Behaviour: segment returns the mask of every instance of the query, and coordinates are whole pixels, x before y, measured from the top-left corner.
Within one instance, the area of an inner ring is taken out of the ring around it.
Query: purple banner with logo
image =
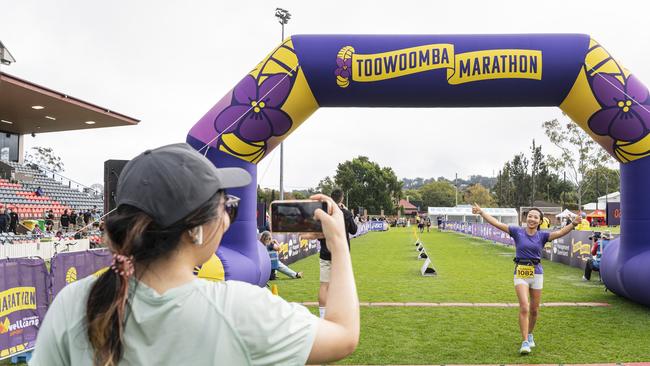
[[[350,236],[353,238],[355,238],[363,235],[368,233],[370,229],[370,223],[368,222],[365,222],[361,223],[357,223],[357,232],[354,234]]]
[[[312,240],[302,239],[298,233],[275,233],[271,235],[280,245],[280,249],[278,253],[278,257],[281,262],[287,265],[314,254],[318,253],[320,249],[318,240]],[[351,238],[358,237],[367,233],[370,231],[371,224],[369,221],[364,223],[359,223],[357,231]]]
[[[281,245],[278,254],[280,261],[287,265],[314,254],[318,253],[318,240],[312,240],[302,239],[298,233],[276,233],[271,235]]]
[[[110,266],[112,257],[109,251],[105,249],[91,250],[81,252],[70,252],[60,253],[53,257],[51,261],[51,289],[53,299],[59,291],[68,284],[88,276],[98,271],[103,268]]]
[[[39,258],[18,258],[0,260],[0,360],[33,349],[35,345],[37,333],[48,306],[48,296],[49,278],[45,262]]]
[[[384,231],[388,230],[388,223],[384,221],[370,221],[369,224],[370,224],[369,229],[371,231]]]
[[[452,222],[446,222],[444,225],[445,229],[463,233],[508,245],[514,245],[514,242],[510,235],[496,228],[489,224],[483,223]]]

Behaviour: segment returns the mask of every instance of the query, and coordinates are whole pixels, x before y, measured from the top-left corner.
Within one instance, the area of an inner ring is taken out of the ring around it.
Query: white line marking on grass
[[[502,308],[519,307],[518,303],[462,303],[458,302],[438,303],[414,302],[360,302],[360,306],[365,307],[485,307]],[[550,302],[541,304],[542,307],[608,307],[611,305],[607,303],[589,302]],[[318,306],[318,302],[302,302],[301,304],[305,306]]]

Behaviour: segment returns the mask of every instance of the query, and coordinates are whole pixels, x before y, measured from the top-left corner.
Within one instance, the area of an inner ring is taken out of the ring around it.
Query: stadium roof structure
[[[472,214],[471,206],[460,206],[456,207],[428,207],[428,215],[436,215],[459,216],[479,216]],[[517,209],[513,208],[482,208],[483,211],[493,216],[506,217],[518,217]]]
[[[6,132],[20,134],[42,133],[108,127],[136,125],[141,121],[136,119],[84,101],[2,72],[0,76],[0,130]]]

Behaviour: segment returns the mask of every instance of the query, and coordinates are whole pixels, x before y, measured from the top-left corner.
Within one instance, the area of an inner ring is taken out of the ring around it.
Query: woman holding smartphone
[[[568,225],[557,231],[549,232],[539,230],[544,216],[540,209],[531,207],[526,216],[526,223],[525,227],[504,224],[485,212],[475,203],[472,208],[472,213],[480,215],[485,221],[500,230],[508,234],[514,239],[516,251],[515,263],[514,284],[519,303],[519,325],[523,341],[520,350],[521,355],[531,353],[531,348],[536,346],[533,335],[533,331],[537,322],[543,284],[543,268],[541,264],[542,251],[546,243],[566,235],[580,223],[579,216]]]
[[[117,209],[106,221],[106,242],[114,254],[112,267],[98,277],[90,276],[67,286],[56,296],[39,331],[37,343],[30,365],[279,365],[302,365],[306,363],[325,363],[341,359],[353,352],[359,340],[359,304],[341,211],[328,196],[316,195],[311,199],[327,202],[330,213],[319,209],[315,213],[331,246],[332,266],[338,269],[332,276],[331,291],[336,294],[328,304],[328,317],[320,320],[301,305],[289,303],[265,289],[238,281],[209,282],[193,276],[194,267],[207,261],[218,248],[222,237],[236,217],[238,198],[227,194],[227,189],[249,185],[252,179],[246,171],[238,168],[218,169],[187,144],[174,144],[146,151],[129,162],[119,176],[116,198]]]

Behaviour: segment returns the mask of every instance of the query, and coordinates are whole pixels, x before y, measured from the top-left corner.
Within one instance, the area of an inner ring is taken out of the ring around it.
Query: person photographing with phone
[[[535,345],[533,331],[537,322],[543,284],[543,269],[541,263],[542,252],[546,242],[555,240],[566,235],[580,224],[581,218],[577,217],[568,225],[559,230],[551,232],[539,230],[544,217],[540,209],[532,208],[527,212],[525,226],[508,226],[482,210],[475,202],[472,207],[472,213],[480,215],[487,223],[508,234],[514,239],[516,250],[514,280],[515,289],[519,304],[519,326],[523,340],[519,352],[527,355]]]
[[[319,308],[319,313],[321,318],[325,318],[327,307],[327,302],[330,284],[331,274],[337,269],[332,267],[332,256],[328,246],[327,237],[323,239],[319,239],[320,243],[319,261],[320,267],[320,284],[318,296]],[[334,189],[331,194],[331,198],[335,203],[337,207],[342,213],[344,221],[345,231],[345,237],[348,247],[348,252],[349,254],[350,243],[349,234],[355,234],[357,230],[357,225],[352,214],[343,204],[344,195],[342,189]]]
[[[66,286],[54,299],[40,328],[34,353],[29,365],[266,365],[302,365],[306,363],[325,363],[342,359],[353,352],[358,343],[360,329],[359,304],[349,252],[346,247],[344,215],[332,199],[323,195],[314,195],[310,199],[326,203],[326,210],[316,209],[314,215],[321,225],[332,255],[331,299],[326,319],[318,318],[301,305],[287,302],[264,288],[237,281],[213,282],[197,278],[193,268],[206,262],[219,248],[222,237],[236,219],[239,198],[226,193],[229,189],[251,185],[251,175],[239,167],[218,169],[208,160],[187,144],[181,143],[145,151],[126,164],[118,180],[116,195],[117,210],[106,219],[105,238],[113,255],[112,265],[102,274],[92,275]]]

